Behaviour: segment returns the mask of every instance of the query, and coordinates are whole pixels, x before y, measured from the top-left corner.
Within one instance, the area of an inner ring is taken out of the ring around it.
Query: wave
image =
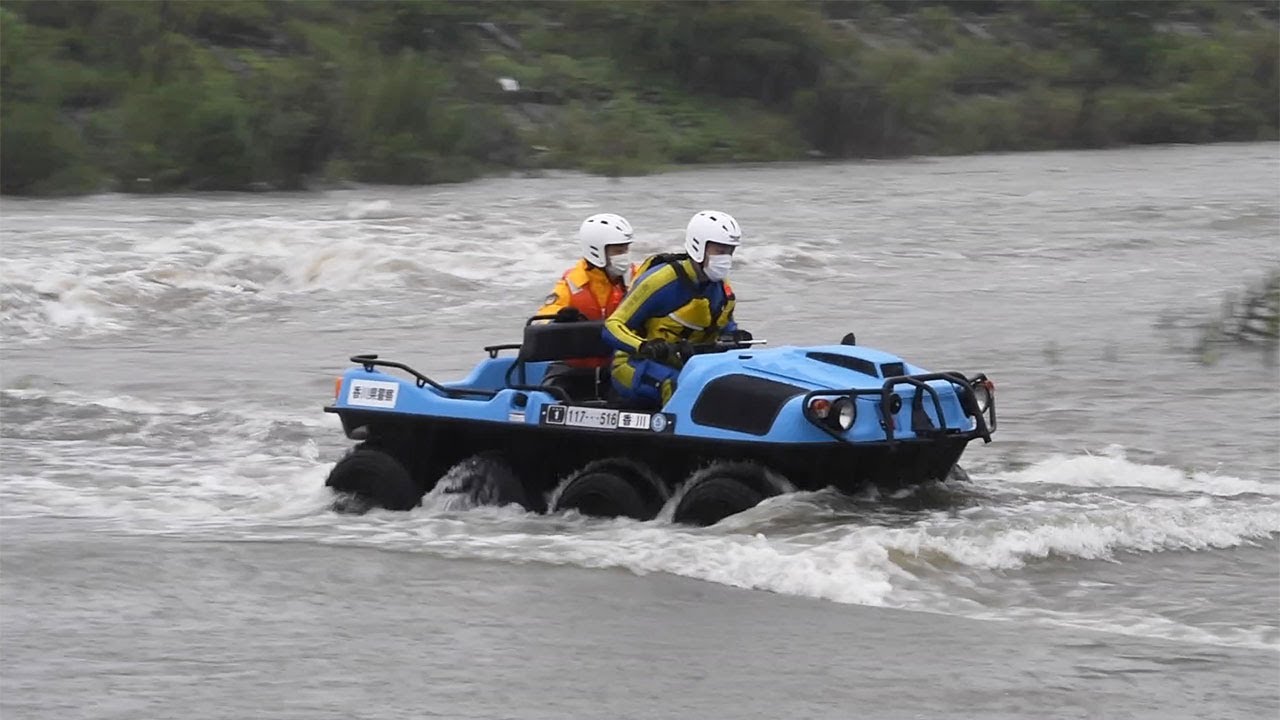
[[[411,513],[374,512],[360,518],[334,514],[323,481],[333,463],[320,458],[340,452],[336,421],[328,415],[295,419],[286,407],[268,413],[190,402],[171,404],[121,395],[29,386],[5,388],[0,396],[5,409],[0,444],[6,461],[0,499],[4,518],[69,517],[104,523],[121,532],[232,540],[299,541],[431,554],[450,558],[624,569],[639,574],[661,572],[732,586],[842,602],[980,616],[993,613],[989,603],[966,594],[963,588],[1039,567],[1091,561],[1127,562],[1143,554],[1257,546],[1274,542],[1280,532],[1280,501],[1272,485],[1259,481],[1136,463],[1114,448],[1108,455],[1052,456],[1019,471],[976,472],[972,483],[948,483],[883,497],[871,492],[852,498],[829,491],[794,493],[777,497],[709,528],[690,528],[665,521],[598,520],[571,513],[544,517],[512,508],[463,509],[432,497]],[[1271,630],[1195,630],[1157,617],[1133,624],[1130,632],[1184,640],[1267,646]],[[1024,612],[1057,624],[1105,629],[1128,622],[1077,616],[1057,618],[1049,611],[1031,607]],[[1158,492],[1133,495],[1132,487]]]
[[[1047,557],[1106,559],[1115,553],[1229,547],[1280,532],[1280,488],[1274,483],[1129,461],[1118,447],[1103,455],[1051,456],[1019,471],[976,471],[970,483],[946,482],[883,497],[872,491],[856,498],[832,492],[786,494],[723,522],[708,532],[729,536],[765,535],[805,548],[825,548],[831,552],[863,552],[872,545],[913,558],[979,568],[1010,569]],[[265,491],[279,461],[299,471],[309,468],[318,487],[331,464],[319,461],[321,445],[334,454],[345,445],[333,415],[298,412],[287,407],[244,407],[233,398],[216,402],[168,401],[45,386],[39,378],[28,378],[0,391],[4,440],[20,444],[60,443],[33,463],[32,472],[54,464],[70,469],[87,457],[137,478],[130,486],[150,485],[157,499],[178,502],[184,493],[198,491],[201,479],[223,485],[248,471]],[[171,466],[138,466],[134,454],[141,447],[155,453],[159,462],[168,451]],[[176,477],[171,468],[198,465],[205,469],[196,478]],[[670,509],[648,525],[682,531],[666,523]],[[429,498],[418,519],[450,508],[434,507]],[[243,509],[231,503],[216,514],[243,515]],[[1126,491],[1133,488],[1159,491],[1136,495]],[[298,507],[297,512],[314,512],[316,507]]]
[[[579,253],[572,229],[530,226],[517,215],[442,212],[426,217],[383,198],[330,206],[313,217],[270,215],[240,219],[216,214],[216,206],[188,225],[162,218],[108,231],[74,225],[70,219],[52,229],[32,229],[0,265],[0,329],[8,339],[24,342],[125,332],[136,327],[204,326],[259,312],[279,312],[281,305],[311,294],[364,292],[380,295],[412,293],[415,300],[436,308],[479,299],[499,309],[518,296],[531,310]],[[862,256],[848,246],[847,238],[761,240],[738,268],[742,277],[818,271],[843,275],[852,257],[855,265],[899,262],[881,250]],[[674,249],[670,243],[651,238],[636,241],[635,256]]]
[[[1260,626],[1232,627],[1216,626],[1211,629],[1190,625],[1156,614],[1134,610],[1109,608],[1105,611],[1086,612],[1074,611],[1056,611],[1043,608],[1019,608],[1004,608],[1000,613],[976,612],[968,615],[976,619],[1003,622],[1014,620],[1027,621],[1042,625],[1144,638],[1157,638],[1179,642],[1274,651],[1280,650],[1280,631],[1276,627]]]
[[[1006,482],[1022,485],[1059,486],[1066,488],[1140,488],[1180,494],[1201,494],[1228,497],[1249,494],[1280,496],[1280,482],[1267,482],[1196,470],[1183,470],[1165,466],[1140,464],[1128,460],[1122,446],[1112,446],[1105,449],[1102,454],[1066,455],[1053,455],[1019,471],[999,474],[992,478],[994,488]]]
[[[308,220],[265,218],[250,220],[203,220],[172,234],[74,246],[54,246],[52,251],[0,258],[0,326],[7,338],[20,341],[121,332],[136,327],[201,325],[257,312],[278,312],[280,304],[308,294],[360,291],[381,294],[412,291],[418,300],[437,307],[486,297],[497,306],[517,292],[532,309],[571,260],[577,247],[546,232],[514,232],[485,243],[460,241],[437,228],[395,223],[388,207],[375,201],[349,212],[361,220]]]
[[[255,539],[290,539],[429,554],[447,558],[624,569],[637,574],[666,573],[734,587],[848,603],[1005,620],[1019,616],[1048,624],[1191,642],[1274,649],[1275,628],[1194,627],[1140,610],[1091,615],[1001,603],[998,612],[986,602],[966,597],[963,587],[984,582],[975,570],[1012,571],[1038,559],[1118,558],[1120,554],[1254,544],[1280,532],[1280,514],[1274,506],[1253,510],[1225,508],[1210,512],[1168,504],[1125,515],[1122,511],[1063,516],[1048,527],[1035,528],[1035,520],[928,525],[925,520],[916,528],[848,527],[822,541],[803,536],[737,531],[746,521],[698,529],[626,520],[592,520],[574,514],[536,518],[511,507],[452,512],[424,508],[407,516],[381,512],[362,518],[350,518],[316,536],[314,527],[299,535],[280,528],[252,534]],[[794,500],[812,501],[811,493],[777,499],[746,514],[776,512]]]
[[[371,218],[386,219],[404,216],[404,213],[394,212],[390,200],[379,199],[366,201],[349,201],[338,216],[343,219],[354,220],[367,219]]]
[[[969,569],[1007,571],[1044,561],[1111,560],[1122,554],[1235,547],[1264,541],[1280,534],[1280,503],[1243,503],[1205,498],[1163,498],[1143,503],[1037,500],[1016,505],[918,513],[908,526],[877,525],[873,514],[832,518],[810,492],[781,496],[712,528],[693,529],[662,522],[601,521],[573,516],[521,515],[515,524],[508,510],[487,508],[464,512],[431,502],[412,514],[374,513],[372,521],[327,516],[323,479],[331,464],[318,462],[315,441],[292,435],[292,443],[263,438],[262,447],[242,447],[242,440],[215,444],[228,452],[216,467],[197,459],[183,461],[164,446],[46,460],[39,475],[5,487],[7,511],[17,499],[31,514],[65,513],[180,528],[192,520],[235,527],[298,516],[331,528],[360,528],[360,543],[480,559],[578,564],[587,567],[619,567],[638,572],[660,571],[734,585],[848,602],[884,603],[894,577],[926,577]],[[22,451],[11,448],[5,453],[24,466]]]

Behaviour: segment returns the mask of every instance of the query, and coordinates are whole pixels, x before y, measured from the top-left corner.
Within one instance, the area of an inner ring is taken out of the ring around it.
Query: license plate
[[[568,407],[565,414],[566,420],[565,424],[570,426],[606,429],[613,429],[617,427],[620,411],[607,409]]]
[[[633,430],[657,432],[664,432],[672,426],[669,418],[661,413],[631,412],[611,409],[578,407],[559,405],[549,405],[544,408],[541,424],[577,427],[604,430]]]

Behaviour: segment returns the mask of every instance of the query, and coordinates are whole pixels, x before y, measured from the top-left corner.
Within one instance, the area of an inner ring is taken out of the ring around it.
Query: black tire
[[[620,474],[603,469],[584,469],[569,480],[554,500],[553,511],[577,510],[585,515],[600,517],[628,517],[643,521],[651,519],[658,512],[647,503],[633,484]]]
[[[497,454],[483,454],[467,458],[450,469],[438,482],[447,483],[440,491],[445,494],[465,495],[472,506],[490,505],[503,506],[516,503],[527,510],[538,511],[542,508],[532,504],[522,482],[507,462]]]
[[[582,475],[591,472],[606,472],[623,478],[635,489],[645,506],[644,512],[639,515],[627,514],[627,516],[642,520],[648,520],[656,517],[663,508],[670,497],[670,493],[665,483],[645,464],[626,457],[613,457],[590,462],[576,473]]]
[[[758,504],[765,499],[766,495],[730,474],[710,474],[690,481],[691,485],[685,490],[673,513],[673,520],[678,523],[703,526],[712,525],[727,517],[744,511]]]
[[[412,479],[403,465],[390,455],[372,448],[356,448],[335,464],[326,481],[326,485],[343,496],[334,505],[335,509],[347,512],[362,513],[374,506],[399,511],[409,510],[419,505],[424,492]]]

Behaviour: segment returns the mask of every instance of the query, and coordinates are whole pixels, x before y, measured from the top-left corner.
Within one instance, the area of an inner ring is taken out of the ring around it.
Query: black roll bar
[[[959,372],[946,372],[893,376],[885,379],[880,388],[823,389],[807,392],[802,399],[802,412],[810,422],[837,440],[848,441],[841,434],[811,413],[810,404],[815,397],[847,396],[853,399],[861,395],[880,395],[879,404],[887,442],[899,442],[895,438],[895,426],[891,419],[896,411],[893,407],[893,399],[902,400],[892,391],[896,386],[906,384],[918,388],[913,400],[912,429],[918,435],[950,432],[937,390],[926,383],[935,380],[945,380],[960,389],[958,395],[963,410],[975,419],[975,429],[964,435],[967,440],[978,436],[987,443],[991,442],[991,433],[995,427],[995,403],[993,394],[990,407],[992,424],[989,428],[984,415],[978,407],[973,391],[974,385],[988,381],[983,373],[971,379]],[[926,393],[930,396],[940,427],[934,427],[923,409],[923,400]]]

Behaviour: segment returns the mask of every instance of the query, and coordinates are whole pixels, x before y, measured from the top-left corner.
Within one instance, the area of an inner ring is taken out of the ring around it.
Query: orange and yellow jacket
[[[565,272],[535,315],[553,315],[565,308],[574,307],[589,320],[596,321],[605,320],[620,304],[627,290],[626,283],[612,280],[604,269],[596,267],[584,259],[580,259],[575,265]],[[568,364],[575,367],[603,367],[609,364],[609,358],[597,359],[569,359]],[[634,264],[629,275],[635,272]]]
[[[620,304],[627,288],[624,282],[614,282],[602,268],[598,268],[581,258],[575,265],[565,272],[544,301],[544,305],[537,311],[536,315],[553,315],[566,307],[574,307],[591,321],[605,320]]]

